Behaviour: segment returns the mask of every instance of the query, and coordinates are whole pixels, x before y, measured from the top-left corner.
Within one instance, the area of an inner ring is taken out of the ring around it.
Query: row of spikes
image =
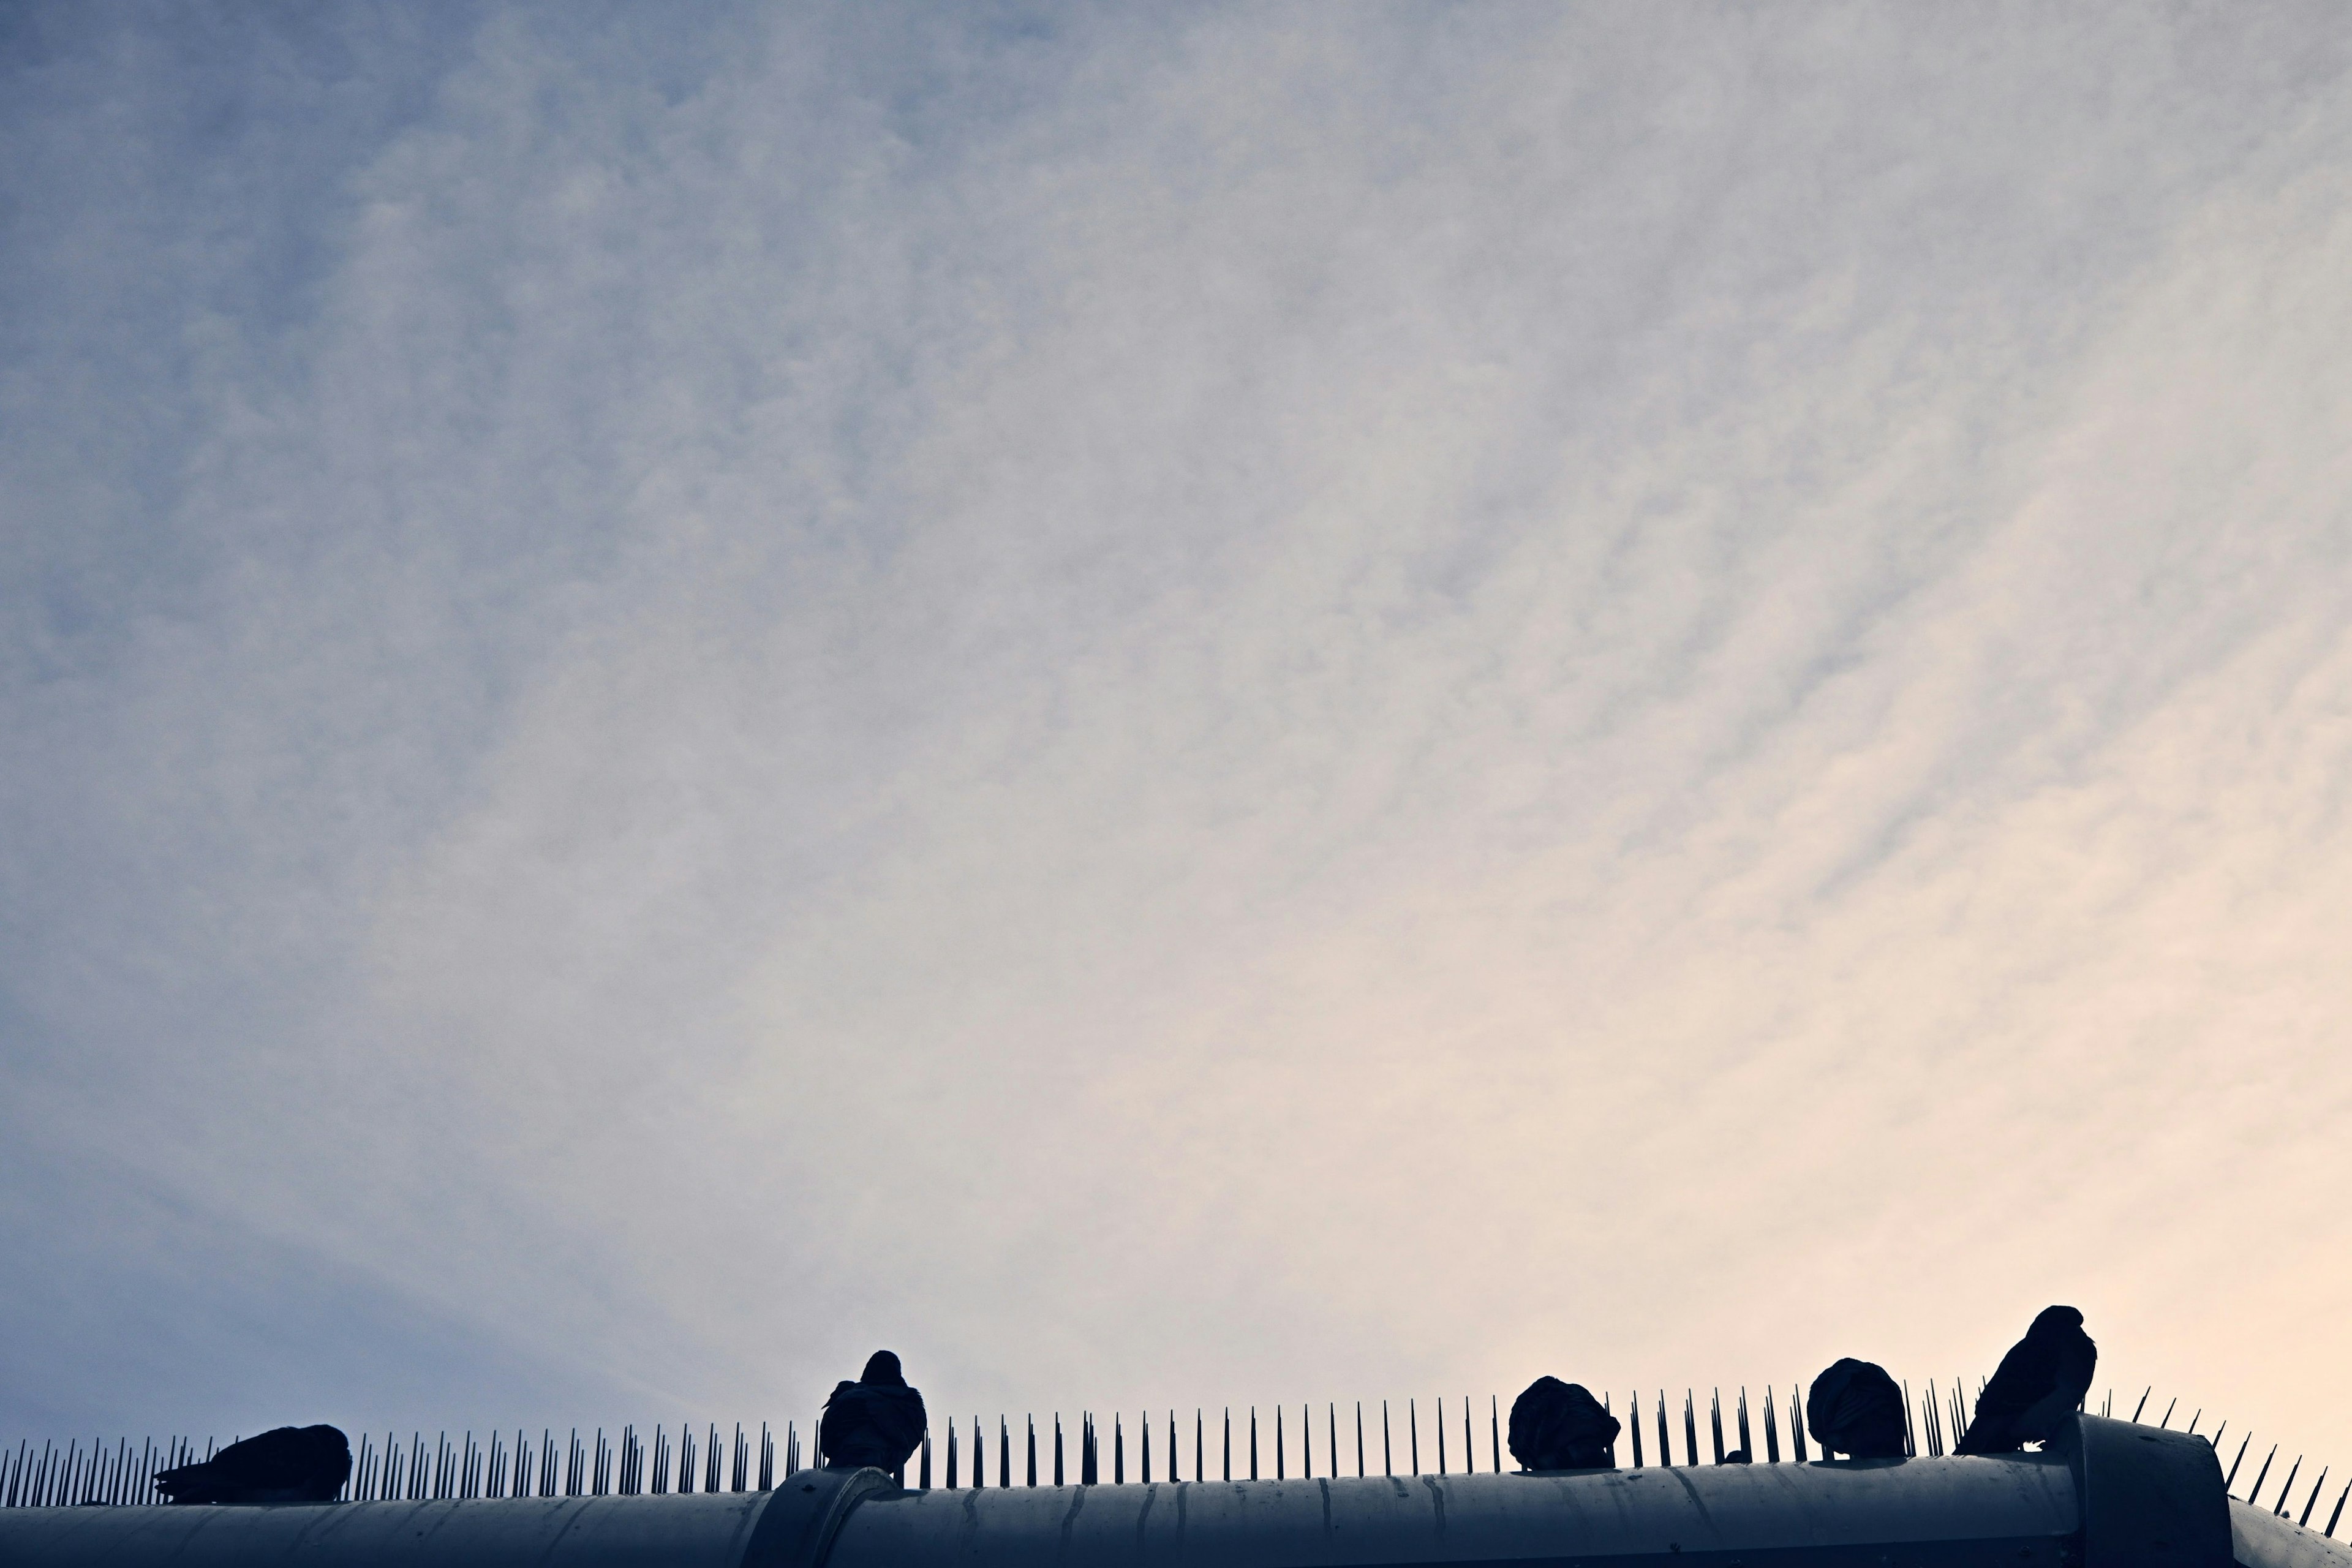
[[[468,1431],[453,1444],[444,1431],[428,1450],[418,1432],[404,1446],[390,1433],[381,1446],[364,1435],[338,1501],[679,1493],[772,1489],[780,1447],[765,1423],[754,1439],[739,1423],[728,1446],[713,1424],[700,1450],[691,1426],[682,1426],[674,1442],[666,1428],[656,1427],[649,1446],[632,1426],[624,1427],[616,1443],[600,1427],[584,1442],[576,1427],[560,1447],[549,1430],[534,1447],[520,1430],[510,1447],[500,1433],[481,1443]],[[150,1438],[134,1452],[122,1438],[111,1452],[98,1439],[85,1451],[77,1440],[34,1448],[25,1440],[13,1455],[0,1451],[0,1508],[159,1503],[153,1478],[165,1470],[211,1458],[217,1449],[210,1439],[199,1454],[193,1438],[173,1437],[160,1445]],[[795,1425],[787,1423],[781,1445],[783,1474],[803,1468],[803,1443]]]
[[[776,1438],[763,1423],[755,1442],[740,1424],[725,1449],[715,1424],[699,1447],[691,1427],[682,1426],[675,1441],[659,1426],[646,1444],[630,1426],[611,1444],[600,1427],[586,1443],[574,1428],[560,1450],[550,1429],[536,1447],[520,1430],[510,1448],[499,1433],[479,1445],[468,1431],[453,1446],[443,1433],[429,1452],[417,1433],[407,1446],[364,1437],[340,1500],[602,1495],[753,1489],[771,1490],[779,1457]],[[123,1438],[110,1453],[100,1443],[0,1453],[0,1507],[152,1502],[155,1473],[198,1459],[192,1439],[175,1438],[132,1452]],[[1904,1384],[1907,1454],[1943,1455],[1948,1432],[1967,1429],[1969,1396],[1959,1382],[1939,1394],[1932,1381],[1916,1401]],[[1784,1421],[1790,1459],[1805,1463],[1809,1450],[1798,1389],[1778,1415],[1774,1391],[1767,1389],[1759,1412],[1767,1463],[1781,1462]],[[1380,1475],[1423,1474],[1417,1400],[1409,1400],[1401,1454],[1388,1400],[1380,1405]],[[1738,1442],[1728,1445],[1720,1391],[1711,1394],[1708,1420],[1713,1463],[1752,1463],[1751,1407],[1742,1387],[1730,1412]],[[950,1424],[944,1441],[944,1485],[989,1485],[984,1430],[975,1416],[968,1450]],[[1229,1407],[1221,1415],[1218,1479],[1262,1479],[1261,1426],[1255,1406],[1246,1408],[1243,1473],[1236,1474],[1234,1417]],[[1147,1414],[1136,1431],[1137,1479],[1183,1479],[1178,1415],[1169,1412],[1163,1465],[1154,1467],[1153,1425]],[[1478,1469],[1473,1404],[1461,1400],[1461,1465],[1452,1463],[1446,1399],[1439,1399],[1433,1426],[1436,1475]],[[1085,1413],[1078,1434],[1078,1484],[1100,1483],[1103,1447],[1095,1416]],[[1290,1451],[1286,1407],[1276,1407],[1270,1434],[1272,1479],[1288,1479]],[[1327,1405],[1322,1470],[1340,1476],[1347,1459],[1335,1405]],[[1685,1464],[1701,1464],[1695,1394],[1687,1389],[1680,1415]],[[1110,1446],[1111,1483],[1125,1484],[1130,1450],[1122,1415],[1114,1415]],[[1300,1477],[1318,1469],[1311,1406],[1302,1406],[1297,1429]],[[1009,1421],[1000,1415],[994,1485],[1013,1486],[1013,1444]],[[1371,1474],[1364,1406],[1359,1403],[1350,1419],[1355,1475]],[[1034,1415],[1024,1421],[1024,1485],[1041,1484],[1039,1436]],[[1662,1392],[1654,1404],[1657,1464],[1674,1464],[1667,1403]],[[1633,1466],[1649,1465],[1638,1392],[1628,1403]],[[1490,1397],[1486,1468],[1499,1472],[1504,1451],[1497,1398]],[[1209,1478],[1205,1413],[1196,1409],[1192,1479]],[[1066,1484],[1063,1427],[1057,1413],[1051,1425],[1051,1485]],[[796,1426],[788,1422],[781,1443],[784,1474],[802,1468],[803,1445]],[[2303,1458],[2295,1458],[2275,1498],[2273,1512],[2288,1518]],[[935,1446],[927,1429],[919,1450],[918,1487],[932,1487]],[[2275,1444],[2261,1465],[2245,1500],[2258,1507],[2278,1450]],[[2294,1521],[2307,1528],[2328,1477],[2324,1468]],[[2347,1481],[2322,1529],[2331,1538],[2352,1491]],[[2229,1468],[2224,1487],[2233,1488],[2252,1438],[2245,1433]],[[2129,1419],[2137,1423],[2151,1395],[2145,1391]],[[2227,1422],[2207,1437],[2219,1453]],[[2113,1392],[2102,1401],[2101,1415],[2114,1415]],[[2176,1400],[2158,1421],[2168,1429]],[[2184,1430],[2195,1434],[2201,1408]]]
[[[425,1450],[418,1432],[404,1449],[390,1433],[381,1447],[363,1436],[352,1477],[340,1500],[364,1500],[660,1494],[772,1489],[779,1444],[764,1422],[754,1439],[740,1423],[726,1446],[713,1423],[699,1453],[691,1425],[682,1425],[675,1441],[662,1426],[655,1428],[649,1445],[633,1426],[625,1426],[615,1443],[598,1427],[586,1441],[574,1427],[561,1447],[547,1429],[536,1447],[519,1430],[510,1449],[499,1433],[478,1446],[469,1431],[455,1445],[442,1433],[434,1450]],[[781,1443],[784,1474],[801,1468],[803,1443],[795,1426],[788,1422]]]

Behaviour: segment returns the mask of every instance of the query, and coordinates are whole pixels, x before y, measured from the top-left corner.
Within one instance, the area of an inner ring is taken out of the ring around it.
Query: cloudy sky
[[[1796,1384],[1841,1353],[1971,1383],[2047,1301],[2084,1308],[2110,1383],[2352,1465],[2352,27],[2340,5],[719,6],[14,5],[0,27],[0,1419],[18,1435],[799,1417],[881,1343],[941,1412],[1506,1395],[1546,1371],[1612,1390]]]

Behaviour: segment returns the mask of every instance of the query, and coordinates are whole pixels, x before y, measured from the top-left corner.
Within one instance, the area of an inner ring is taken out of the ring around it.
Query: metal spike
[[[2332,1539],[2334,1531],[2343,1511],[2347,1497],[2352,1497],[2352,1481],[2347,1481],[2346,1488],[2341,1491],[2323,1533],[2327,1538]]]
[[[2242,1463],[2251,1438],[2250,1433],[2242,1436],[2241,1447],[2232,1462],[2231,1468],[2225,1479],[2225,1493],[2233,1481],[2239,1467]]]
[[[2246,1500],[2251,1505],[2256,1501],[2262,1489],[2268,1470],[2279,1447],[2275,1444],[2267,1456]]]
[[[1443,1395],[1438,1398],[1434,1425],[1436,1429],[1438,1450],[1438,1475],[1444,1476],[1448,1470],[1445,1424],[1443,1413]]]
[[[2169,1416],[2177,1406],[2177,1395],[2168,1404],[2166,1411],[2159,1424],[2159,1430],[2168,1430]]]
[[[1417,1420],[1417,1398],[1409,1396],[1408,1406],[1410,1451],[1412,1476],[1418,1477],[1421,1473],[1418,1456]]]
[[[2152,1384],[2143,1393],[2129,1420],[2134,1424],[2137,1423],[2148,1399],[2152,1394]]]
[[[2327,1477],[2327,1469],[2324,1467],[2320,1475],[2315,1482],[2311,1494],[2297,1521],[2298,1528],[2307,1528],[2309,1520]]]
[[[1355,1410],[1355,1426],[1359,1479],[1366,1475],[1366,1459],[1361,1400],[1357,1400]]]
[[[1667,1410],[1663,1389],[1658,1394],[1655,1419],[1660,1466],[1672,1468],[1672,1459]],[[1638,1422],[1638,1409],[1632,1413]]]
[[[1698,1465],[1694,1392],[1686,1387],[1685,1415],[1686,1465],[1695,1468]]]
[[[1393,1476],[1389,1415],[1389,1401],[1382,1399],[1382,1420],[1384,1477]]]
[[[1633,1467],[1638,1469],[1644,1467],[1641,1414],[1638,1389],[1629,1395],[1629,1425],[1631,1433]]]
[[[2291,1499],[2292,1489],[2299,1472],[2300,1460],[2303,1456],[2298,1455],[2282,1488],[2278,1504],[2273,1512],[2275,1517],[2283,1517]]]

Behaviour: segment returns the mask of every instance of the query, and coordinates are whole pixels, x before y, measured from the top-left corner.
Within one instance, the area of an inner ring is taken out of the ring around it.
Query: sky
[[[793,1419],[887,1344],[940,1416],[1490,1396],[1549,1373],[1607,1391],[1794,1387],[1841,1354],[1972,1386],[2044,1303],[2082,1308],[2108,1385],[2350,1466],[2352,966],[2352,29],[2337,5],[700,6],[12,5],[0,20],[0,1430],[9,1436]]]

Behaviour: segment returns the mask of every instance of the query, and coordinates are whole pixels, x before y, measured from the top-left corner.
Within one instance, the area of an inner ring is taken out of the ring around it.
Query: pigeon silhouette
[[[1955,1447],[1955,1453],[1982,1455],[2015,1452],[2028,1440],[2048,1441],[2082,1403],[2093,1378],[2097,1346],[2083,1330],[2083,1315],[2072,1307],[2054,1305],[2041,1311],[2021,1340],[2006,1353],[1980,1394],[1970,1423]]]
[[[154,1478],[155,1486],[173,1504],[246,1504],[333,1501],[352,1470],[352,1455],[345,1433],[330,1425],[316,1425],[305,1427],[283,1426],[230,1445],[205,1461],[163,1471]]]
[[[1825,1454],[1834,1451],[1856,1459],[1905,1458],[1906,1425],[1902,1391],[1881,1365],[1853,1358],[1842,1358],[1814,1378],[1804,1407],[1807,1424]]]
[[[1507,1431],[1510,1452],[1527,1470],[1547,1470],[1614,1468],[1613,1444],[1622,1426],[1586,1388],[1548,1375],[1538,1378],[1515,1401]]]
[[[927,1428],[927,1415],[920,1393],[906,1384],[898,1356],[880,1350],[870,1357],[858,1381],[839,1383],[828,1400],[820,1422],[819,1443],[827,1468],[874,1468],[897,1475],[920,1442]]]

